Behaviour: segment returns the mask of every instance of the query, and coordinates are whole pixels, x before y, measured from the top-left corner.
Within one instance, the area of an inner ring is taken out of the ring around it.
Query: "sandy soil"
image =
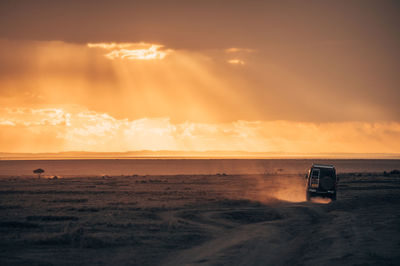
[[[297,175],[245,175],[151,176],[68,178],[55,180],[27,178],[0,178],[0,265],[339,265],[400,265],[400,177],[396,175],[364,174],[342,174],[337,201],[316,200],[312,202],[305,202],[304,177]]]

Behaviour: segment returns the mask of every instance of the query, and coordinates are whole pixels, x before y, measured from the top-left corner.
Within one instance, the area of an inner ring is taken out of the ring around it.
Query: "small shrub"
[[[395,169],[391,171],[390,170],[390,175],[399,175],[400,174],[400,170]]]
[[[33,173],[38,175],[38,178],[40,178],[42,173],[43,173],[46,171],[40,168],[37,169],[33,170]]]

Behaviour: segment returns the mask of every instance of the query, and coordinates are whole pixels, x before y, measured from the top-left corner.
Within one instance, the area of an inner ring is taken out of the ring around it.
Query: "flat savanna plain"
[[[349,174],[339,174],[340,180],[337,202],[318,199],[312,202],[305,202],[304,175],[187,175],[165,176],[124,176],[48,179],[4,177],[0,181],[0,265],[322,265],[400,265],[400,178],[398,174],[355,173]]]

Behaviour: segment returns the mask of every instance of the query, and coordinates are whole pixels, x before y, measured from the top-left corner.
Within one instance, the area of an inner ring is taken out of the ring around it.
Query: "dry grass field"
[[[224,175],[125,176],[48,179],[22,178],[0,178],[0,265],[263,265],[400,265],[400,176],[395,174],[362,173],[358,174],[341,174],[337,201],[317,200],[305,203],[304,177],[299,175]]]

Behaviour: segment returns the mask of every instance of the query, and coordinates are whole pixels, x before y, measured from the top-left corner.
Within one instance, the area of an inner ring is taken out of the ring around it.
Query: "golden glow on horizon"
[[[90,48],[100,48],[108,50],[112,50],[103,56],[108,57],[106,58],[113,60],[117,58],[121,59],[134,60],[147,60],[162,59],[172,51],[170,50],[160,50],[165,46],[154,44],[145,43],[89,43],[86,45]]]
[[[143,118],[135,120],[123,119],[117,119],[108,114],[85,110],[75,109],[68,110],[60,108],[32,109],[28,108],[0,109],[0,130],[9,134],[9,143],[3,143],[5,150],[12,152],[53,152],[69,150],[82,151],[97,151],[164,150],[201,151],[212,150],[241,151],[253,151],[260,152],[269,151],[319,153],[322,146],[324,152],[336,153],[343,152],[379,152],[394,153],[400,149],[400,144],[397,140],[400,130],[400,123],[373,123],[351,122],[329,123],[310,123],[283,121],[235,121],[228,123],[197,123],[193,122],[173,123],[169,117],[151,118]],[[22,146],[16,146],[15,142],[19,142]]]

